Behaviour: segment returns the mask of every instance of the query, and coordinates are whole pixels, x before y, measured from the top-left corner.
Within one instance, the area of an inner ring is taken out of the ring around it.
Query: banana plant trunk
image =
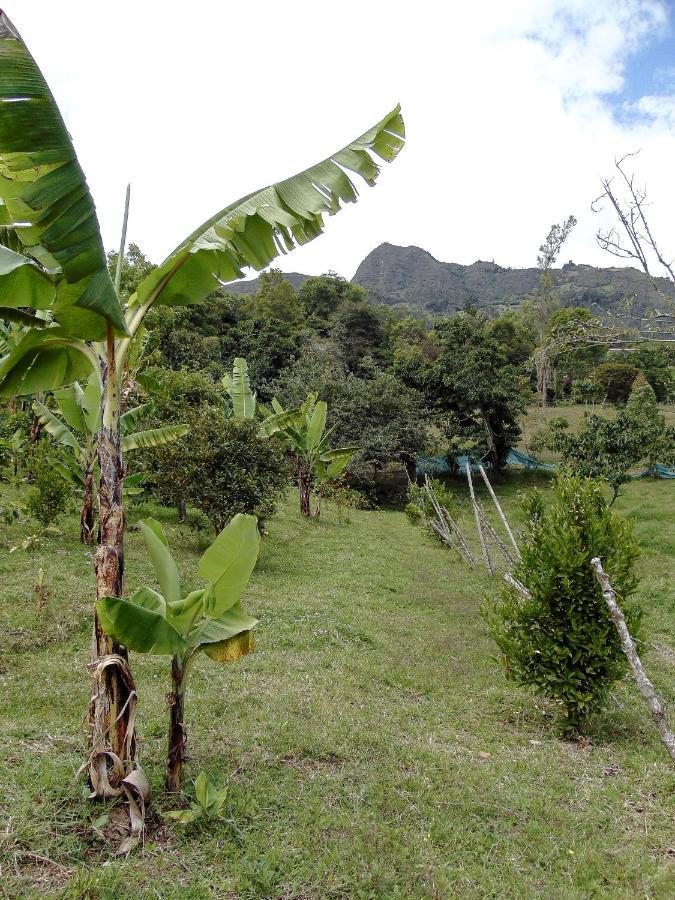
[[[94,509],[94,466],[93,461],[85,470],[83,504],[81,512],[81,542],[85,544],[92,544],[94,541],[94,528],[95,524]]]
[[[184,725],[184,708],[186,679],[187,675],[185,661],[179,656],[173,656],[172,661],[171,675],[172,683],[172,690],[169,699],[170,718],[169,725],[167,763],[165,782],[167,792],[177,792],[181,790],[183,778],[183,764],[185,760],[186,731]]]
[[[99,509],[98,545],[95,556],[95,570],[97,599],[109,596],[122,598],[124,573],[124,517],[122,491],[124,471],[121,448],[120,423],[121,397],[115,367],[115,351],[113,337],[109,332],[106,357],[101,361],[102,393],[102,424],[98,445],[100,476],[98,495]],[[128,651],[105,634],[95,613],[92,643],[92,670],[95,675],[89,714],[90,728],[90,755],[93,766],[111,765],[117,757],[125,774],[132,768],[136,752],[134,726],[135,690],[128,664]],[[99,785],[108,779],[99,778]]]
[[[303,465],[302,459],[298,459],[297,468],[297,477],[299,490],[300,508],[302,515],[306,517],[311,517],[311,471]]]

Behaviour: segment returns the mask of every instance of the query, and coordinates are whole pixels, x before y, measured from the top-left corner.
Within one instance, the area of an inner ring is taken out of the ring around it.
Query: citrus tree
[[[0,12],[0,180],[0,224],[5,238],[0,249],[0,318],[11,319],[19,311],[27,332],[0,362],[0,397],[23,396],[62,387],[98,375],[101,389],[101,426],[98,442],[99,482],[99,541],[95,556],[96,597],[122,597],[124,568],[123,461],[120,427],[122,378],[132,342],[149,310],[156,304],[173,305],[198,303],[225,283],[243,277],[248,266],[261,270],[280,254],[321,235],[324,215],[337,213],[343,204],[358,199],[351,172],[372,186],[380,170],[374,158],[392,161],[404,145],[404,124],[398,106],[369,130],[331,156],[295,176],[252,193],[222,209],[187,236],[159,266],[143,278],[123,305],[120,299],[121,263],[124,257],[128,193],[115,284],[109,274],[94,204],[66,127],[48,85],[15,26]],[[105,633],[95,615],[92,648],[93,689],[90,710],[90,756],[99,768],[97,784],[106,785],[108,771],[129,771],[135,758],[134,711],[135,690],[126,648]],[[49,310],[52,323],[39,329],[35,311]]]

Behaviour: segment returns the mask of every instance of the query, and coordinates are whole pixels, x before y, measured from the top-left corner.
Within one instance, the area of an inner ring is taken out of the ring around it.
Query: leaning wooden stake
[[[493,576],[494,572],[484,535],[480,514],[475,496],[470,468],[470,463],[467,461],[465,468],[468,482],[471,500],[475,518],[480,541],[483,554],[489,574]]]
[[[488,490],[507,533],[516,553],[517,559],[521,559],[521,555],[515,539],[506,517],[484,469],[482,465],[478,466],[479,471]]]
[[[600,559],[596,557],[591,560],[591,565],[595,573],[596,578],[601,588],[603,597],[609,609],[610,615],[619,634],[622,648],[629,662],[638,688],[648,706],[650,713],[660,732],[662,740],[675,763],[675,736],[669,727],[665,712],[651,682],[647,676],[637,651],[635,643],[628,630],[623,613],[617,603],[615,593],[606,574],[603,569]]]
[[[504,542],[500,538],[492,524],[487,517],[484,509],[481,504],[477,502],[478,512],[487,538],[497,549],[501,553],[505,560],[510,565],[514,565],[515,561]]]
[[[434,509],[437,520],[430,523],[443,542],[454,550],[472,566],[475,562],[470,549],[458,525],[445,506],[440,505],[430,480],[427,474],[425,478],[425,490]],[[456,546],[452,538],[453,533],[460,546]]]

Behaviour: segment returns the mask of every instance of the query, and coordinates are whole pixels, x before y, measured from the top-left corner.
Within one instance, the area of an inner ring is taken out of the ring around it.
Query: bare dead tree
[[[592,212],[600,212],[609,205],[613,210],[617,220],[614,226],[596,231],[596,238],[599,248],[618,258],[634,261],[650,280],[656,294],[664,307],[656,310],[650,315],[651,330],[662,332],[675,328],[675,299],[664,291],[656,278],[663,278],[675,285],[675,261],[667,257],[650,226],[647,211],[649,204],[646,187],[638,184],[635,173],[629,170],[627,161],[635,159],[640,151],[635,151],[615,160],[615,176],[601,178],[602,192],[591,204]],[[644,324],[640,329],[644,335],[645,329]],[[660,271],[658,277],[654,270]]]

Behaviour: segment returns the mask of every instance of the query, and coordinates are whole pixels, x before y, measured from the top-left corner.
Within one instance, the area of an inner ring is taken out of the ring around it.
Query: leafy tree
[[[247,361],[251,377],[260,398],[264,401],[269,401],[273,395],[272,384],[286,366],[298,356],[301,340],[296,328],[284,321],[276,319],[255,317],[242,319],[219,338],[221,360],[227,367],[231,366],[235,357],[244,357]]]
[[[214,410],[222,410],[224,401],[220,388],[206,374],[184,370],[176,372],[171,370],[155,367],[149,370],[158,383],[160,391],[154,398],[154,408],[149,421],[153,428],[160,428],[177,418],[191,429]],[[184,437],[164,447],[141,451],[138,456],[139,469],[147,472],[147,484],[161,503],[176,506],[180,521],[185,521],[188,496],[188,490],[192,476],[192,442]]]
[[[271,269],[261,274],[259,281],[259,287],[253,299],[253,307],[257,316],[261,318],[277,319],[292,325],[298,325],[303,319],[303,308],[292,285],[279,269]]]
[[[609,402],[615,404],[621,404],[626,402],[630,394],[632,386],[640,371],[634,366],[627,363],[616,361],[608,361],[599,366],[595,371],[594,378],[600,390]]]
[[[643,456],[646,460],[650,474],[656,474],[656,463],[667,465],[675,462],[675,428],[666,426],[665,418],[659,411],[654,390],[644,375],[640,373],[635,380],[625,410],[625,418],[631,421],[633,429],[638,431],[641,439]]]
[[[560,429],[548,445],[561,453],[563,461],[576,473],[584,477],[604,479],[612,489],[613,493],[610,505],[614,503],[622,485],[630,480],[630,470],[639,464],[644,455],[645,447],[645,437],[641,429],[633,419],[622,412],[613,420],[592,414],[585,416],[582,426],[576,434],[564,433]]]
[[[582,729],[589,715],[600,708],[612,684],[623,676],[628,666],[590,564],[592,557],[600,557],[621,602],[632,635],[639,637],[640,610],[629,598],[636,591],[637,581],[633,566],[639,552],[629,523],[610,510],[596,482],[563,471],[555,479],[552,500],[535,490],[524,503],[529,520],[521,547],[523,555],[514,572],[515,578],[527,589],[527,598],[510,585],[504,585],[495,606],[485,611],[494,639],[504,655],[509,675],[559,704],[563,712],[562,731],[568,733]]]
[[[128,248],[124,254],[120,268],[119,285],[119,297],[126,302],[135,292],[140,284],[155,268],[154,264],[150,262],[137,244],[130,242]],[[109,251],[107,255],[108,270],[112,278],[115,276],[119,255],[119,251]]]
[[[241,601],[258,556],[260,540],[255,517],[238,515],[221,532],[199,560],[199,575],[206,583],[205,587],[182,596],[179,573],[160,524],[151,518],[139,523],[161,592],[142,586],[127,600],[115,597],[101,598],[96,605],[103,628],[113,639],[136,652],[170,656],[172,689],[169,700],[170,717],[166,780],[166,789],[173,792],[181,789],[186,737],[184,707],[188,675],[200,650],[216,662],[236,661],[254,649],[253,628],[258,622],[248,615]]]
[[[186,498],[202,510],[217,532],[237,513],[256,514],[262,528],[267,519],[271,517],[287,488],[289,472],[282,448],[277,441],[268,440],[260,434],[259,427],[255,420],[227,416],[223,410],[210,408],[207,415],[196,416],[191,423],[189,437],[185,439],[189,449],[185,474]]]
[[[124,520],[122,499],[121,382],[131,343],[152,305],[189,305],[203,300],[225,283],[243,277],[246,267],[264,268],[278,255],[321,234],[324,213],[337,213],[342,203],[356,200],[356,190],[345,170],[353,171],[372,185],[380,171],[372,156],[392,161],[404,145],[404,126],[398,107],[353,143],[312,168],[223,208],[186,238],[159,266],[143,278],[122,309],[120,298],[125,226],[113,284],[108,270],[93,203],[69,135],[50,90],[14,25],[0,12],[0,95],[4,100],[0,128],[0,154],[12,176],[0,180],[3,227],[17,250],[0,245],[0,318],[7,319],[19,310],[33,327],[0,364],[0,394],[4,397],[54,390],[98,372],[102,387],[102,427],[99,442],[99,502],[100,540],[96,555],[97,596],[123,596]],[[117,757],[125,771],[134,763],[132,680],[125,648],[110,640],[95,621],[92,670],[96,679],[101,658],[115,656],[115,664],[106,666],[101,690],[96,691],[90,708],[92,771]],[[50,310],[54,323],[45,327],[23,310]],[[106,793],[107,778],[99,777],[99,790]]]
[[[487,320],[478,314],[463,313],[434,326],[434,333],[441,352],[430,364],[419,359],[404,370],[401,375],[421,391],[429,408],[434,411],[450,442],[451,453],[468,452],[472,457],[486,460],[496,469],[504,467],[509,450],[518,442],[520,434],[519,417],[524,408],[525,398],[520,372],[516,367],[508,365],[499,346],[489,331]]]
[[[35,448],[31,465],[33,476],[33,486],[28,497],[26,508],[30,515],[34,518],[45,528],[53,524],[67,512],[72,498],[72,491],[70,486],[51,465],[46,455],[46,451],[41,442],[39,448]]]
[[[547,339],[549,350],[548,354],[556,396],[570,393],[573,382],[585,378],[599,365],[607,350],[606,346],[595,341],[595,334],[599,325],[598,321],[589,310],[581,307],[565,307],[556,311],[552,316]]]
[[[335,316],[335,323],[331,331],[331,337],[337,348],[341,358],[348,373],[362,374],[375,364],[384,362],[386,355],[386,341],[383,324],[377,310],[365,302],[356,302],[342,305]]]
[[[418,455],[423,452],[427,444],[427,421],[422,396],[415,390],[406,386],[390,371],[379,371],[370,380],[350,375],[329,384],[325,395],[330,406],[334,440],[341,444],[360,446],[361,451],[350,465],[349,479],[363,490],[376,489],[377,475],[394,462],[404,465],[411,470]]]
[[[552,268],[561,251],[563,245],[577,222],[575,216],[569,216],[565,222],[551,227],[544,243],[540,246],[537,258],[537,264],[541,271],[539,290],[522,306],[535,331],[537,338],[537,350],[535,357],[537,384],[542,406],[546,406],[550,376],[550,361],[546,346],[548,333],[552,318],[559,307],[560,301],[554,286]]]
[[[536,337],[531,323],[521,311],[512,311],[502,314],[488,324],[488,334],[496,342],[503,357],[508,364],[514,366],[522,366],[531,358],[535,348]]]
[[[673,375],[673,366],[675,362],[675,353],[671,347],[646,346],[639,346],[630,356],[630,363],[640,370],[654,390],[658,403],[672,402],[675,397],[675,379]]]
[[[332,271],[321,276],[308,278],[301,286],[298,293],[298,299],[304,310],[305,315],[319,332],[327,333],[338,310],[346,303],[363,301],[366,297],[366,292],[362,287],[352,284]]]

